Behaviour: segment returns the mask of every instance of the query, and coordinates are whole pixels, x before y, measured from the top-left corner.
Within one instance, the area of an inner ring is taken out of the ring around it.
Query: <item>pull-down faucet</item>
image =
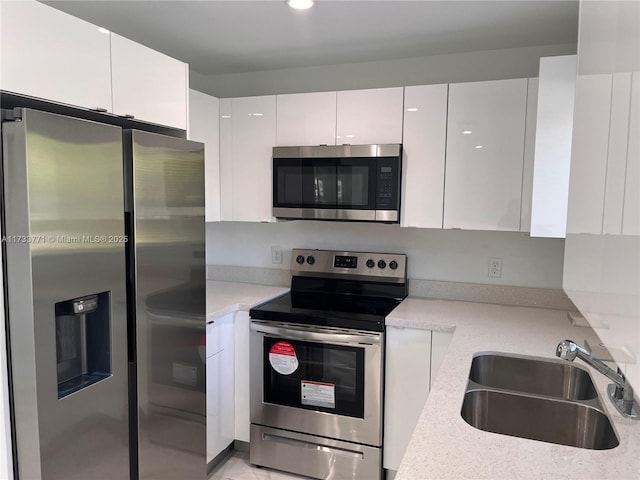
[[[616,408],[624,417],[636,419],[640,419],[640,407],[634,398],[634,393],[632,388],[619,368],[617,372],[610,368],[602,361],[594,357],[591,352],[570,340],[564,340],[558,344],[556,351],[556,356],[569,361],[573,361],[577,357],[590,365],[615,383],[609,385],[607,390],[610,398]]]

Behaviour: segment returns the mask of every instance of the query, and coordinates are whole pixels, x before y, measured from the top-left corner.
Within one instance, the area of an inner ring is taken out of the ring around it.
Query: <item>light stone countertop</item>
[[[206,315],[207,323],[211,323],[215,320],[235,311],[242,310],[246,311],[258,304],[276,297],[288,291],[289,287],[283,287],[269,286],[245,283],[217,281],[207,280],[207,296]]]
[[[541,479],[566,478],[627,480],[640,478],[640,421],[623,419],[606,397],[606,386],[611,381],[580,360],[574,362],[590,371],[602,403],[614,425],[621,445],[613,449],[597,451],[558,445],[481,431],[469,425],[462,419],[460,412],[472,359],[475,353],[491,351],[555,358],[555,348],[558,342],[566,338],[582,344],[586,338],[592,345],[598,344],[596,334],[589,328],[571,326],[565,311],[464,302],[407,298],[387,317],[386,326],[454,331],[452,339],[417,424],[395,480],[458,479]]]

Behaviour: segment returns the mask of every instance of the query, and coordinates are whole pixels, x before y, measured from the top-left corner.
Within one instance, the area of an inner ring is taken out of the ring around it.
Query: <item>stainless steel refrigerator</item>
[[[3,252],[6,268],[5,294],[10,366],[14,469],[20,479],[206,478],[205,363],[198,352],[205,333],[204,223],[203,144],[141,131],[124,131],[119,127],[27,109],[3,112],[2,134],[3,194]]]

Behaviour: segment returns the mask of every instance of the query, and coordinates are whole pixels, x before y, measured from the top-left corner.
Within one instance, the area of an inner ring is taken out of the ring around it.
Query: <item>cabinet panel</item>
[[[629,124],[628,133],[629,131],[628,143],[626,177],[624,203],[624,210],[622,224],[622,234],[636,236],[640,235],[640,73],[636,71],[632,75]]]
[[[235,406],[234,402],[235,396],[234,339],[234,315],[233,313],[216,320],[214,323],[207,324],[207,463],[214,458],[234,440],[235,434]]]
[[[403,226],[430,228],[442,228],[444,188],[446,131],[448,85],[406,86],[405,95],[403,142],[403,194],[401,220]]]
[[[336,92],[318,92],[312,93],[281,95],[277,96],[277,133],[276,146],[298,146],[328,144],[326,145],[335,145],[336,127]]]
[[[231,189],[232,221],[272,222],[272,150],[276,140],[276,96],[262,96],[260,97],[232,98],[232,156],[232,185]]]
[[[235,377],[234,381],[235,399],[235,439],[245,442],[249,442],[250,434],[250,405],[249,401],[250,393],[250,365],[249,361],[250,349],[250,318],[248,312],[240,311],[236,313],[234,324],[234,357]]]
[[[205,143],[205,222],[220,221],[220,151],[219,140],[220,130],[219,99],[194,90],[189,90],[189,139]]]
[[[184,63],[111,32],[112,85],[113,91],[113,113],[120,115],[133,115],[136,119],[182,129],[187,129],[188,71],[188,66]]]
[[[431,353],[431,331],[423,330],[388,327],[386,334],[384,425],[383,467],[387,469],[398,470],[414,429],[428,396],[430,385]]]
[[[232,100],[228,98],[220,100],[219,106],[220,110],[220,135],[219,139],[220,145],[220,213],[222,221],[229,221],[233,220],[232,203],[233,163],[233,129],[232,108]]]
[[[538,94],[538,78],[529,78],[527,92],[527,107],[525,125],[525,138],[523,167],[522,188],[522,193],[520,219],[520,231],[525,232],[529,232],[531,228],[531,216],[533,189],[534,173],[534,164],[536,133],[537,110]]]
[[[449,98],[444,213],[444,228],[456,228],[486,230],[519,231],[524,145],[525,120],[527,93],[527,79],[507,80],[453,84],[449,88]]]
[[[402,143],[402,135],[403,103],[403,87],[344,91],[337,92],[337,128],[335,144],[339,145],[344,144],[369,144]]]
[[[618,235],[621,233],[625,191],[625,178],[627,163],[627,152],[629,145],[629,129],[631,78],[632,74],[629,72],[613,74],[612,83],[609,131],[604,198],[602,233]]]
[[[571,156],[571,140],[572,136],[576,71],[576,55],[540,58],[540,71],[536,133],[531,226],[531,236],[540,237],[565,238],[566,233],[567,205]]]
[[[96,26],[36,1],[2,2],[2,14],[0,18],[0,56],[1,60],[0,89],[76,106],[92,109],[101,108],[111,111],[111,96],[109,32],[104,33]]]
[[[431,338],[431,365],[430,386],[430,390],[433,385],[437,377],[440,368],[453,337],[453,332],[443,331],[433,331]]]
[[[576,81],[576,88],[573,131],[571,173],[567,222],[567,233],[585,233],[600,234],[602,229],[603,208],[610,119],[612,76],[603,74],[579,75]]]

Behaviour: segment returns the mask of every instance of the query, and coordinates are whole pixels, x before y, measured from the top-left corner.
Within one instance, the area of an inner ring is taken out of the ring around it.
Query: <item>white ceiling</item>
[[[289,9],[282,0],[189,1],[54,0],[45,3],[188,63],[193,71],[208,75],[383,60],[506,48],[573,43],[577,42],[578,0],[423,1],[366,1],[318,0],[311,10],[302,12]]]

